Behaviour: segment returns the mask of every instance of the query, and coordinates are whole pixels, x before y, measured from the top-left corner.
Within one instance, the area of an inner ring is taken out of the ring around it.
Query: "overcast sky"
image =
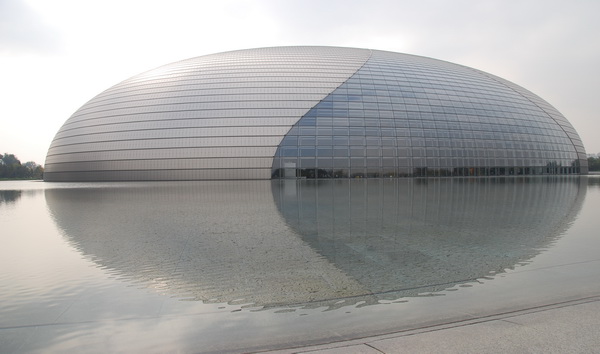
[[[600,1],[596,0],[367,0],[246,0],[181,1],[123,0],[0,0],[0,153],[13,153],[23,162],[32,160],[43,165],[48,147],[59,128],[80,106],[102,91],[134,75],[161,65],[192,57],[236,49],[290,45],[327,45],[378,49],[427,56],[477,68],[502,77],[531,90],[553,105],[569,119],[581,136],[588,153],[600,153],[600,123],[596,113],[600,111]]]

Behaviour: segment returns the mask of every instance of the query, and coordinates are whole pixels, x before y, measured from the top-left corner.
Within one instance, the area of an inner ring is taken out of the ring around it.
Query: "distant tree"
[[[3,161],[5,165],[21,165],[21,163],[15,155],[5,153],[2,158],[2,162]]]
[[[37,165],[33,171],[32,174],[31,179],[39,180],[43,179],[44,169],[41,165]]]
[[[600,171],[600,158],[596,157],[588,157],[588,163],[590,172],[591,171]]]
[[[2,165],[0,165],[0,178],[16,178],[17,170],[21,165],[20,161],[12,154],[5,153],[2,157]]]
[[[26,162],[25,164],[21,164],[20,160],[14,155],[5,153],[4,155],[0,155],[0,179],[43,179],[43,167],[32,161]]]
[[[22,164],[22,165],[31,170],[33,170],[39,165],[35,162],[33,161],[29,161],[27,162]]]
[[[40,177],[36,178],[34,175],[36,170],[42,167],[33,161],[29,161],[25,163],[22,166],[26,168],[26,172],[25,172],[27,176],[26,178],[37,179],[41,179],[43,177]]]

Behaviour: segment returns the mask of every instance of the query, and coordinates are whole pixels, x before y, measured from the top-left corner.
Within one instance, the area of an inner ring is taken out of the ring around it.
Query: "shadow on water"
[[[45,189],[45,196],[51,214],[67,240],[91,261],[124,279],[173,296],[210,303],[246,304],[252,308],[309,308],[325,306],[331,309],[351,305],[375,304],[382,300],[394,301],[404,297],[427,295],[493,275],[527,262],[552,244],[572,223],[581,207],[587,184],[586,178],[546,177],[488,179],[437,179],[349,180],[149,183],[69,189]]]

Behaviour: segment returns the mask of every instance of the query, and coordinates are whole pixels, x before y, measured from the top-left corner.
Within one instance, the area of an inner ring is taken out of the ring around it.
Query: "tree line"
[[[22,164],[20,160],[15,155],[4,153],[4,155],[0,155],[0,179],[43,179],[44,168],[33,161],[26,162]]]
[[[22,164],[18,158],[14,155],[5,153],[0,157],[0,179],[43,179],[44,168],[33,161],[26,162]],[[588,157],[589,171],[600,171],[600,157]]]

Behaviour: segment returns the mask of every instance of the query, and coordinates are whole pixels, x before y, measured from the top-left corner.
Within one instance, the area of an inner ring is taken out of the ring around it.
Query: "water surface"
[[[0,350],[15,352],[83,350],[96,352],[115,351],[176,350],[197,352],[254,350],[287,347],[390,332],[436,323],[600,294],[600,246],[597,211],[600,206],[600,177],[577,177],[331,180],[208,182],[82,183],[0,182],[0,242],[0,258]]]

